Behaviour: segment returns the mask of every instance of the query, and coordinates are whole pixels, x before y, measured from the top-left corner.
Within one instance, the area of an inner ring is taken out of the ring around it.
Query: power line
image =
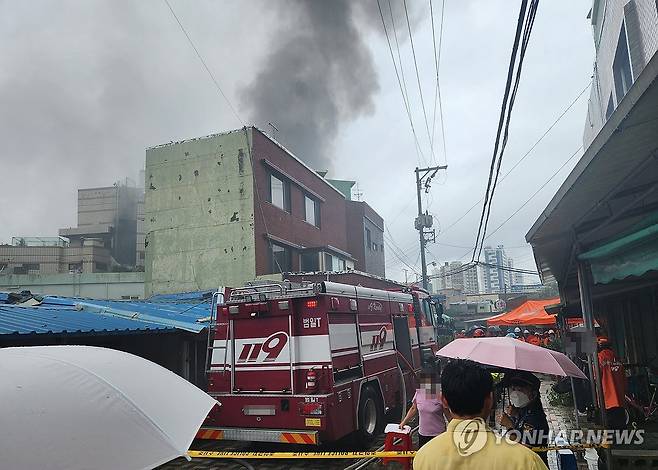
[[[402,250],[399,246],[395,241],[387,225],[384,235],[384,241],[388,236],[388,241],[389,247],[393,250],[395,255],[402,261],[402,258],[406,257],[409,253],[411,249]],[[417,265],[417,259],[413,264],[413,265]],[[417,247],[413,246],[412,249]],[[412,269],[414,268],[409,268]]]
[[[503,140],[499,157],[497,164],[495,177],[493,183],[491,194],[484,225],[482,242],[477,257],[478,261],[483,247],[484,241],[488,226],[491,210],[493,203],[493,198],[497,185],[504,152],[508,141],[509,133],[509,126],[511,119],[511,114],[520,82],[521,72],[525,55],[529,42],[530,36],[534,23],[539,0],[532,0],[524,27],[524,32],[514,86],[509,102]]]
[[[429,275],[428,277],[433,279],[450,277],[467,271],[477,266],[483,266],[500,270],[508,272],[531,275],[539,275],[539,273],[535,271],[528,270],[509,267],[503,265],[493,264],[476,261],[471,261],[455,269],[442,274]]]
[[[534,21],[538,0],[532,0],[528,13],[526,18],[527,0],[522,0],[518,18],[516,32],[509,65],[507,78],[499,120],[484,201],[472,257],[472,261],[479,259],[488,223],[494,194],[507,141],[512,109],[520,80],[521,72],[527,46]],[[519,54],[519,44],[521,40],[521,48]]]
[[[484,239],[487,239],[496,233],[501,228],[512,218],[519,212],[559,173],[582,149],[582,144],[567,160],[563,162],[561,166],[534,192],[530,197],[497,227]]]
[[[511,214],[506,219],[503,223],[502,223],[493,231],[482,240],[484,241],[492,236],[527,205],[542,189],[546,187],[549,182],[553,180],[557,175],[579,152],[582,148],[582,144],[567,160],[563,162],[561,166],[545,181],[542,184],[526,201]],[[458,259],[461,259],[471,253],[472,249],[470,249]]]
[[[558,123],[578,101],[589,88],[591,85],[591,80],[588,83],[544,132],[539,138],[525,153],[500,179],[501,182],[508,177],[533,151],[543,140]],[[456,225],[462,220],[476,207],[485,199],[482,197],[476,202],[463,214],[442,231],[443,234]]]
[[[495,167],[498,157],[498,148],[505,117],[505,111],[507,107],[517,53],[522,30],[523,19],[525,16],[525,11],[527,4],[527,0],[522,0],[519,15],[517,21],[517,26],[509,65],[508,66],[508,74],[501,107],[495,144],[490,166],[487,185],[484,197],[484,201],[480,218],[475,244],[471,260],[474,261],[478,249],[481,232],[484,225],[484,221],[486,214],[486,209],[489,202],[491,189]]]
[[[439,34],[439,39],[438,54],[437,51],[435,32],[435,25],[433,11],[433,2],[430,0],[430,8],[432,29],[432,33],[434,53],[436,74],[436,84],[434,102],[432,131],[431,142],[432,147],[434,146],[434,142],[436,125],[436,116],[437,100],[439,108],[441,127],[441,135],[443,147],[444,163],[447,164],[447,155],[445,137],[444,117],[443,116],[439,74],[441,54],[444,18],[445,6],[445,0],[442,0],[441,16]]]
[[[226,94],[225,94],[214,75],[209,68],[207,64],[179,19],[168,0],[164,0],[165,3],[178,24],[181,30],[187,38],[187,40],[213,82],[215,86],[230,108],[234,115],[243,126],[245,125],[243,120],[242,120]]]
[[[406,97],[407,105],[410,109],[410,102],[409,97],[404,71],[397,33],[394,16],[392,8],[391,0],[388,0],[389,12],[391,18],[391,22],[393,30],[397,53],[399,66],[400,66],[400,75],[402,80],[402,84],[404,89],[404,94]]]
[[[493,264],[482,262],[477,262],[478,265],[484,266],[497,269],[504,271],[516,273],[526,274],[533,275],[538,275],[538,271],[534,271],[517,268],[505,266],[503,265]]]
[[[389,36],[380,2],[380,0],[377,0],[377,3],[384,32],[386,37],[389,50],[392,61],[405,108],[409,121],[416,146],[417,157],[418,157],[420,163],[420,158],[425,163],[425,158],[420,145],[413,121],[407,96],[405,95],[406,83],[404,89],[403,87],[393,53],[392,47]],[[402,70],[402,65],[400,62],[400,67]]]
[[[416,274],[420,274],[415,270],[417,269],[414,268],[404,260],[402,256],[397,253],[395,249],[389,241],[388,241],[385,236],[384,240],[385,244],[387,244],[390,250],[397,259],[404,265],[409,269]]]
[[[413,255],[413,256],[417,256],[417,252],[418,248],[417,244],[405,250],[403,250],[397,249],[397,253],[403,257],[408,259],[409,258]],[[386,264],[392,264],[396,262],[393,260],[388,260]],[[387,243],[390,239],[386,239]]]
[[[436,163],[436,157],[432,145],[426,109],[423,96],[422,89],[417,61],[415,51],[412,32],[411,30],[406,0],[403,0],[403,6],[404,6],[406,22],[408,30],[414,65],[422,108],[423,112],[425,125],[427,133],[428,140],[430,143],[430,147],[432,159],[432,163]]]

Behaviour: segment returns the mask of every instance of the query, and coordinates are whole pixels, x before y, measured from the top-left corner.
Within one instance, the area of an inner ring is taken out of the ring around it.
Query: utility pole
[[[423,289],[428,290],[427,267],[426,263],[425,246],[428,241],[435,241],[435,229],[429,230],[433,224],[433,219],[431,215],[427,213],[423,213],[421,195],[423,188],[426,193],[429,191],[431,181],[438,171],[447,169],[447,165],[443,166],[438,166],[423,168],[416,168],[415,171],[417,191],[418,216],[415,220],[415,227],[419,232],[420,249],[422,273],[421,279]]]

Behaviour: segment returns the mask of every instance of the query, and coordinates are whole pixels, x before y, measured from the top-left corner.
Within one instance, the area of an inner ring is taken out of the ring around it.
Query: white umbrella
[[[15,469],[149,469],[185,455],[196,433],[210,410],[217,402],[192,384],[161,366],[131,354],[104,348],[81,346],[45,346],[0,349],[0,467]]]

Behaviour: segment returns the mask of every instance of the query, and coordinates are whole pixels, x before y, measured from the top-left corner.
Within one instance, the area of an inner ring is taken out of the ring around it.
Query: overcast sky
[[[77,188],[109,185],[126,176],[136,179],[148,146],[235,128],[242,125],[220,95],[163,1],[36,1],[0,0],[0,148],[2,187],[0,191],[0,241],[9,242],[12,236],[55,236],[59,227],[75,226]],[[282,123],[281,141],[298,142],[297,156],[330,169],[330,177],[356,180],[363,198],[385,218],[392,239],[407,263],[420,272],[418,240],[412,225],[416,210],[413,168],[420,164],[375,1],[363,0],[357,4],[333,3],[334,9],[292,1],[171,1],[172,6],[243,121]],[[480,206],[453,225],[484,193],[519,4],[509,0],[446,0],[440,73],[447,157],[438,138],[435,147],[437,162],[447,161],[449,169],[436,180],[425,199],[440,231],[436,245],[429,245],[428,261],[468,260],[466,253],[475,240]],[[589,82],[594,56],[587,0],[541,1],[512,118],[502,174],[517,162]],[[536,149],[497,188],[489,228],[491,233],[527,200],[581,145],[588,95],[587,91]],[[518,267],[534,269],[534,261],[523,237],[577,161],[574,157],[538,195],[486,241],[490,245],[504,244]],[[410,2],[411,25],[427,113],[431,126],[435,81],[429,2]],[[408,37],[400,0],[392,0],[414,123],[426,160],[431,156]],[[402,279],[404,265],[387,246],[387,277]],[[433,0],[438,29],[442,0]],[[304,156],[317,139],[320,151]],[[295,78],[295,88],[288,85],[286,70]],[[322,124],[308,127],[309,119]],[[315,137],[301,142],[299,135]]]

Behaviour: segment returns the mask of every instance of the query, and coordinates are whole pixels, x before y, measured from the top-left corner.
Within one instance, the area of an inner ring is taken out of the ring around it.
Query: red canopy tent
[[[555,315],[548,314],[545,310],[545,306],[556,304],[560,302],[559,298],[544,300],[529,300],[512,310],[508,312],[487,319],[487,326],[495,326],[542,325],[556,325],[556,319]]]

